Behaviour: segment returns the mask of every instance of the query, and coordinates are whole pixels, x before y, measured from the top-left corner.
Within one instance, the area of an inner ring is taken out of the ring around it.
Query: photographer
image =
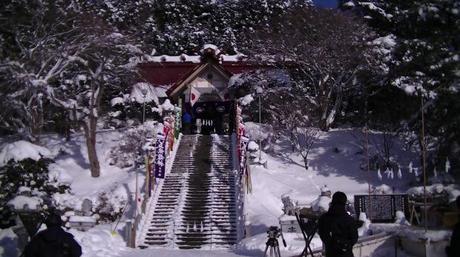
[[[78,257],[82,254],[80,245],[75,241],[72,234],[66,232],[61,228],[62,222],[60,215],[55,213],[51,213],[47,218],[45,222],[47,229],[40,232],[32,238],[31,242],[26,246],[23,256],[28,257]]]
[[[325,246],[326,253],[326,257],[353,257],[352,247],[358,241],[358,235],[357,226],[355,220],[347,213],[345,208],[347,201],[346,195],[342,192],[335,192],[332,198],[331,204],[328,211],[320,217],[318,226],[319,230],[318,232],[322,241]]]
[[[451,237],[450,245],[446,247],[446,253],[448,257],[453,257],[457,256],[460,252],[460,214],[458,220],[458,221],[455,226]],[[460,197],[459,195],[456,199],[457,210],[460,210]]]

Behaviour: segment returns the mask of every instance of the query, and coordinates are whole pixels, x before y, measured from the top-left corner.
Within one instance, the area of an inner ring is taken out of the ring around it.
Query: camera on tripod
[[[276,226],[270,226],[267,231],[268,237],[268,238],[273,239],[274,239],[278,238],[281,234],[281,230]]]
[[[265,247],[264,257],[270,256],[271,257],[281,257],[280,251],[279,248],[278,237],[282,236],[281,237],[284,245],[286,248],[286,243],[283,236],[281,229],[276,226],[270,226],[267,231],[268,236],[267,234],[268,239],[266,243],[266,249]],[[267,256],[268,249],[269,251],[268,255]]]

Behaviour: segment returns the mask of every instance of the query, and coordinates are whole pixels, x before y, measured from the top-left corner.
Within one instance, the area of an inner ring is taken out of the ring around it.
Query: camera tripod
[[[275,237],[269,237],[269,238],[266,243],[266,249],[265,247],[264,257],[267,257],[267,251],[269,251],[269,257],[281,257],[280,252],[278,239]]]

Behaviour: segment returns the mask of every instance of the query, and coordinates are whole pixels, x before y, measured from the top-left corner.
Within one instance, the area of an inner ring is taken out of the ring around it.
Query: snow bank
[[[38,160],[43,157],[51,157],[51,152],[47,148],[33,144],[27,141],[21,140],[22,141],[17,141],[6,145],[1,149],[0,154],[0,165],[5,165],[8,161],[12,159],[16,161],[20,161],[24,159],[30,158],[36,160]]]
[[[19,256],[19,250],[17,249],[18,239],[15,233],[14,233],[12,229],[9,228],[7,229],[0,230],[0,256],[6,256],[4,257],[13,256]]]
[[[97,226],[87,231],[83,232],[73,229],[69,230],[70,233],[73,234],[77,242],[81,245],[83,253],[81,257],[104,257],[119,256],[120,252],[127,249],[125,246],[126,244],[123,239],[118,233],[112,234],[109,227],[105,225],[104,226],[100,225],[102,226]]]

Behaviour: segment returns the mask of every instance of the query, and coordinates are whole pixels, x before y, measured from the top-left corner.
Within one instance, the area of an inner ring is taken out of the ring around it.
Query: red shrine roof
[[[243,55],[216,55],[218,50],[209,48],[205,48],[202,50],[203,56],[190,56],[186,55],[174,56],[156,56],[152,58],[152,61],[139,64],[140,72],[143,78],[152,85],[157,87],[160,86],[164,87],[167,86],[169,93],[190,76],[204,64],[211,63],[209,60],[213,59],[212,64],[216,66],[230,76],[236,74],[268,67],[265,65],[245,60]],[[213,58],[203,58],[205,54],[210,54]]]
[[[155,86],[171,85],[183,79],[187,75],[191,73],[195,68],[201,65],[201,63],[183,62],[162,62],[160,63],[154,62],[145,63],[139,64],[141,76],[148,82]],[[232,75],[266,67],[265,65],[257,64],[243,61],[241,62],[224,62],[219,65],[225,70],[232,74]]]
[[[142,76],[146,81],[155,86],[162,86],[175,84],[176,82],[180,80],[187,74],[196,67],[201,64],[193,63],[154,63],[150,62],[146,63],[139,64],[140,72]]]

